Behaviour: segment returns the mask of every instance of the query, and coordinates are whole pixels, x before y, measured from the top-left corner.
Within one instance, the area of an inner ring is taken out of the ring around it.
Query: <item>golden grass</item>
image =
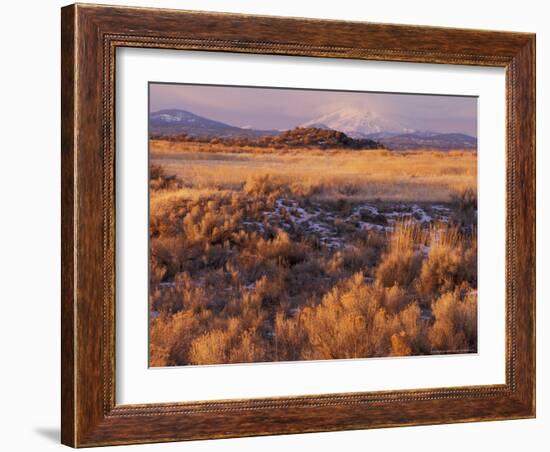
[[[368,150],[360,151],[307,149],[286,151],[247,147],[239,148],[240,152],[232,152],[229,146],[195,143],[175,143],[160,141],[151,141],[151,163],[162,167],[169,174],[175,175],[185,183],[197,189],[216,188],[238,189],[249,176],[259,177],[267,175],[282,184],[287,184],[303,191],[310,191],[319,201],[343,197],[350,200],[366,200],[428,202],[449,202],[459,193],[468,190],[477,191],[477,154],[470,151],[453,151],[449,152],[425,151],[392,152],[384,150]]]

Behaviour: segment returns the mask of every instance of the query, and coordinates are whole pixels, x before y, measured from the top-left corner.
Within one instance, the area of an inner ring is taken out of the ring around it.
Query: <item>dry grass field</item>
[[[150,141],[150,365],[161,366],[378,357],[477,352],[477,178],[476,153],[471,151],[415,151],[299,149],[276,149],[206,143],[184,143],[156,140]]]
[[[477,154],[471,151],[424,151],[394,152],[386,150],[284,150],[244,147],[232,147],[199,143],[182,143],[151,141],[152,163],[160,165],[170,174],[175,174],[190,187],[207,189],[218,187],[233,190],[238,189],[252,174],[256,177],[267,176],[303,194],[313,195],[317,199],[324,198],[345,197],[345,199],[423,202],[449,202],[455,196],[467,190],[477,191]]]

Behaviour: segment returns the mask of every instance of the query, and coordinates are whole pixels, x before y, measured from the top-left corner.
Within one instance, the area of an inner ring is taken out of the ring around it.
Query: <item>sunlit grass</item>
[[[312,191],[317,199],[332,199],[336,196],[359,200],[432,202],[448,202],[454,195],[467,189],[477,191],[477,157],[474,151],[453,151],[449,152],[425,151],[392,152],[383,150],[349,151],[339,150],[296,150],[284,152],[260,148],[247,148],[245,152],[228,152],[227,146],[192,143],[153,142],[151,146],[151,162],[162,166],[168,174],[174,174],[187,185],[201,189],[215,187],[229,189],[239,189],[246,177],[267,175],[281,182]]]

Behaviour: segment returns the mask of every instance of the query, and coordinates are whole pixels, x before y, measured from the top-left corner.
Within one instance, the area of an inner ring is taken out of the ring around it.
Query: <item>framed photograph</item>
[[[78,447],[523,418],[535,417],[535,38],[534,34],[75,4],[62,8],[62,443]]]

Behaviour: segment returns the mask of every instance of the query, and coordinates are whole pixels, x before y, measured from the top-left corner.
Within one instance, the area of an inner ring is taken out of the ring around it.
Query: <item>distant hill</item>
[[[280,132],[273,130],[257,130],[249,128],[242,128],[233,126],[197,115],[185,110],[175,109],[166,109],[150,113],[149,119],[150,133],[156,135],[166,136],[177,135],[188,135],[196,137],[209,137],[213,138],[236,137],[256,137],[276,134]]]
[[[264,137],[261,141],[268,141],[272,146],[297,147],[338,148],[359,149],[375,149],[382,148],[382,144],[370,139],[355,139],[342,132],[326,128],[312,127],[305,128],[303,127],[298,127],[291,130],[285,131],[275,136],[269,137]]]
[[[224,137],[194,136],[188,134],[168,135],[150,134],[151,140],[159,140],[177,142],[190,142],[209,143],[213,145],[223,145],[234,148],[256,147],[261,148],[284,149],[304,148],[327,149],[380,149],[384,147],[381,144],[371,139],[354,139],[341,132],[329,129],[313,128],[304,128],[298,127],[291,130],[280,132],[276,135],[256,136],[228,136]]]
[[[387,148],[392,150],[419,149],[425,148],[430,149],[448,150],[455,149],[469,149],[473,150],[477,149],[477,138],[461,133],[444,133],[422,132],[413,132],[415,133],[395,134],[388,134],[384,136],[380,134],[371,134],[366,136],[381,143]]]

